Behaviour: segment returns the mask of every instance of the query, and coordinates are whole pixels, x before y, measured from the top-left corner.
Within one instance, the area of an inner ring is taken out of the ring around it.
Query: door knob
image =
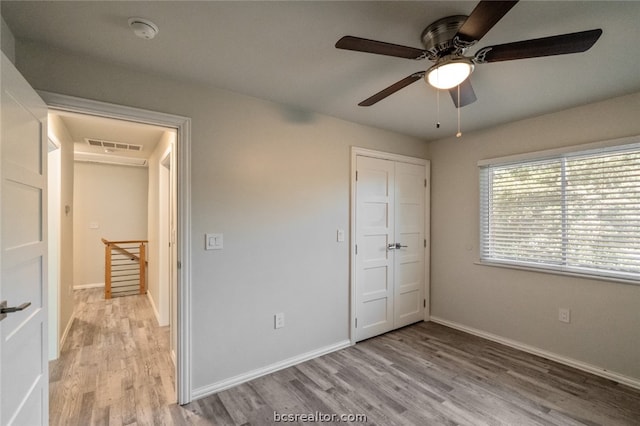
[[[5,318],[8,313],[11,313],[24,310],[26,308],[31,305],[31,302],[26,302],[18,306],[12,307],[7,307],[7,301],[3,301],[1,302],[0,303],[0,321]]]

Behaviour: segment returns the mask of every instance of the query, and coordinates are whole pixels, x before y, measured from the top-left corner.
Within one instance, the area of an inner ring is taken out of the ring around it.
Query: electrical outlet
[[[283,328],[285,324],[285,322],[284,313],[278,313],[274,315],[274,328],[276,329]]]
[[[560,308],[559,311],[559,315],[558,317],[559,321],[567,323],[570,323],[570,309],[566,308]]]

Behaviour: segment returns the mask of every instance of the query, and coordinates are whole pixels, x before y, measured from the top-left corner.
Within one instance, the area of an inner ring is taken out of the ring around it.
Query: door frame
[[[191,158],[191,119],[187,117],[81,98],[44,91],[37,91],[40,96],[50,109],[87,114],[141,123],[173,128],[177,130],[177,144],[175,152],[175,158],[177,169],[177,256],[178,263],[177,282],[178,315],[176,327],[177,336],[176,371],[176,397],[178,404],[183,405],[191,402],[191,282],[190,248],[191,244],[191,214],[190,210],[191,190],[190,168]]]
[[[425,249],[425,271],[424,296],[426,303],[424,314],[424,321],[430,320],[430,229],[430,189],[431,185],[430,174],[430,160],[423,159],[353,146],[351,148],[351,177],[350,200],[350,257],[349,261],[350,279],[350,314],[349,336],[351,345],[356,345],[356,329],[355,325],[356,305],[356,283],[355,279],[356,269],[355,261],[356,223],[356,181],[357,157],[362,156],[425,166],[425,171],[427,182],[425,189],[425,223],[424,234],[427,241]]]

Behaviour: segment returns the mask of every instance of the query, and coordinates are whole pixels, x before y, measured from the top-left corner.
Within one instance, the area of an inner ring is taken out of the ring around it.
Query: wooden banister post
[[[145,244],[141,243],[139,247],[139,262],[140,272],[139,276],[140,282],[140,294],[146,294],[146,261]]]
[[[111,245],[105,242],[105,299],[110,299],[111,297]]]

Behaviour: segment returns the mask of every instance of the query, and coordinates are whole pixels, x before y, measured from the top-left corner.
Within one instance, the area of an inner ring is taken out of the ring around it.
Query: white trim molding
[[[351,343],[348,339],[335,344],[323,347],[270,365],[241,374],[212,384],[195,389],[192,394],[192,399],[199,399],[230,388],[249,381],[278,371],[301,363],[351,346]]]
[[[61,336],[58,348],[58,356],[55,358],[57,359],[59,358],[60,352],[68,336],[75,318],[75,314],[72,314],[69,319]]]
[[[160,324],[160,316],[157,308],[150,291],[146,292],[147,299],[148,299],[150,303],[158,326],[164,326]],[[166,323],[165,326],[167,325]]]
[[[599,376],[636,389],[640,389],[640,380],[581,361],[551,352],[494,334],[435,316],[431,315],[430,321],[458,330],[520,350],[535,355],[542,357],[579,370]]]
[[[95,288],[104,288],[105,284],[104,282],[100,283],[91,283],[74,285],[73,288],[74,292],[76,290],[90,289]]]
[[[88,114],[172,128],[176,128],[178,141],[176,153],[178,178],[177,188],[178,196],[177,202],[178,216],[177,230],[178,272],[177,294],[178,304],[177,332],[178,342],[177,346],[176,381],[177,402],[182,405],[191,402],[192,395],[191,388],[191,267],[190,263],[191,229],[191,174],[191,119],[187,117],[113,104],[38,90],[39,95],[51,109]]]

